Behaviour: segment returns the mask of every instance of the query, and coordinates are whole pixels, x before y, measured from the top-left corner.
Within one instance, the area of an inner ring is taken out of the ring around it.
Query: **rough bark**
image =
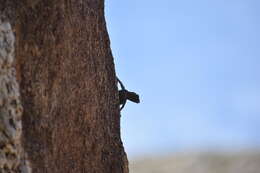
[[[109,38],[107,33],[104,15],[104,0],[98,0],[26,0],[18,2],[14,0],[0,0],[0,2],[14,2],[10,8],[15,8],[15,14],[3,8],[10,19],[15,27],[16,38],[17,75],[21,90],[21,96],[24,112],[22,117],[23,131],[23,143],[32,167],[32,173],[56,173],[60,172],[69,173],[128,173],[128,164],[120,136],[120,119],[116,81],[113,59],[110,48]]]
[[[26,159],[26,156],[21,143],[22,143],[21,137],[22,129],[21,117],[22,115],[22,107],[20,99],[20,94],[19,89],[16,78],[16,72],[13,66],[14,58],[14,46],[15,38],[9,22],[4,20],[0,15],[0,173],[18,172],[27,173],[31,172],[29,163]]]

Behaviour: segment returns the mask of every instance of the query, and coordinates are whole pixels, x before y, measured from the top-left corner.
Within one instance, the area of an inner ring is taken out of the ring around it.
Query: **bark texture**
[[[128,165],[127,160],[120,137],[120,120],[118,96],[114,66],[104,15],[104,0],[26,0],[18,2],[14,0],[5,0],[11,3],[11,8],[15,9],[15,14],[10,12],[9,16],[15,26],[16,38],[17,74],[21,90],[21,95],[24,111],[22,118],[23,130],[23,143],[32,167],[33,173],[105,173],[128,173]]]
[[[26,158],[21,142],[22,125],[21,121],[22,111],[22,106],[20,100],[20,94],[18,85],[16,79],[16,74],[14,66],[13,68],[14,56],[14,46],[15,38],[9,22],[4,20],[0,15],[0,172],[3,173],[18,172],[27,173],[31,172],[29,163]]]

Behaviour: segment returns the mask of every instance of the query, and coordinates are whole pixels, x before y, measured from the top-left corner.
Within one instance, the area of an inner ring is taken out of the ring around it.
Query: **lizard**
[[[120,108],[120,112],[123,109],[127,101],[127,100],[131,101],[135,103],[140,103],[139,95],[134,92],[132,92],[128,91],[118,77],[117,76],[117,81],[119,84],[121,88],[118,92],[119,92],[119,105],[121,105]]]

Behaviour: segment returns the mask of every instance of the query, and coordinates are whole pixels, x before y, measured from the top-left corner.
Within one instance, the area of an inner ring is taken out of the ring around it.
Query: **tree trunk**
[[[104,0],[24,0],[20,2],[15,0],[0,0],[0,9],[9,20],[15,28],[16,40],[17,77],[19,81],[21,92],[21,98],[24,111],[22,118],[23,132],[23,138],[22,143],[30,161],[33,173],[128,173],[128,165],[126,155],[123,148],[120,136],[120,116],[118,95],[114,65],[104,15]]]

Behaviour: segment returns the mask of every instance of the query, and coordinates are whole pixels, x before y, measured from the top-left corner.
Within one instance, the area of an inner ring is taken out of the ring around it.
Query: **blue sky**
[[[128,0],[124,1],[112,0],[106,0],[106,17],[117,74],[128,89],[140,93],[142,103],[138,105],[128,103],[122,113],[121,124],[122,128],[121,132],[126,151],[130,157],[140,155],[184,150],[217,148],[217,149],[260,147],[260,47],[260,0],[254,0],[140,0]]]

